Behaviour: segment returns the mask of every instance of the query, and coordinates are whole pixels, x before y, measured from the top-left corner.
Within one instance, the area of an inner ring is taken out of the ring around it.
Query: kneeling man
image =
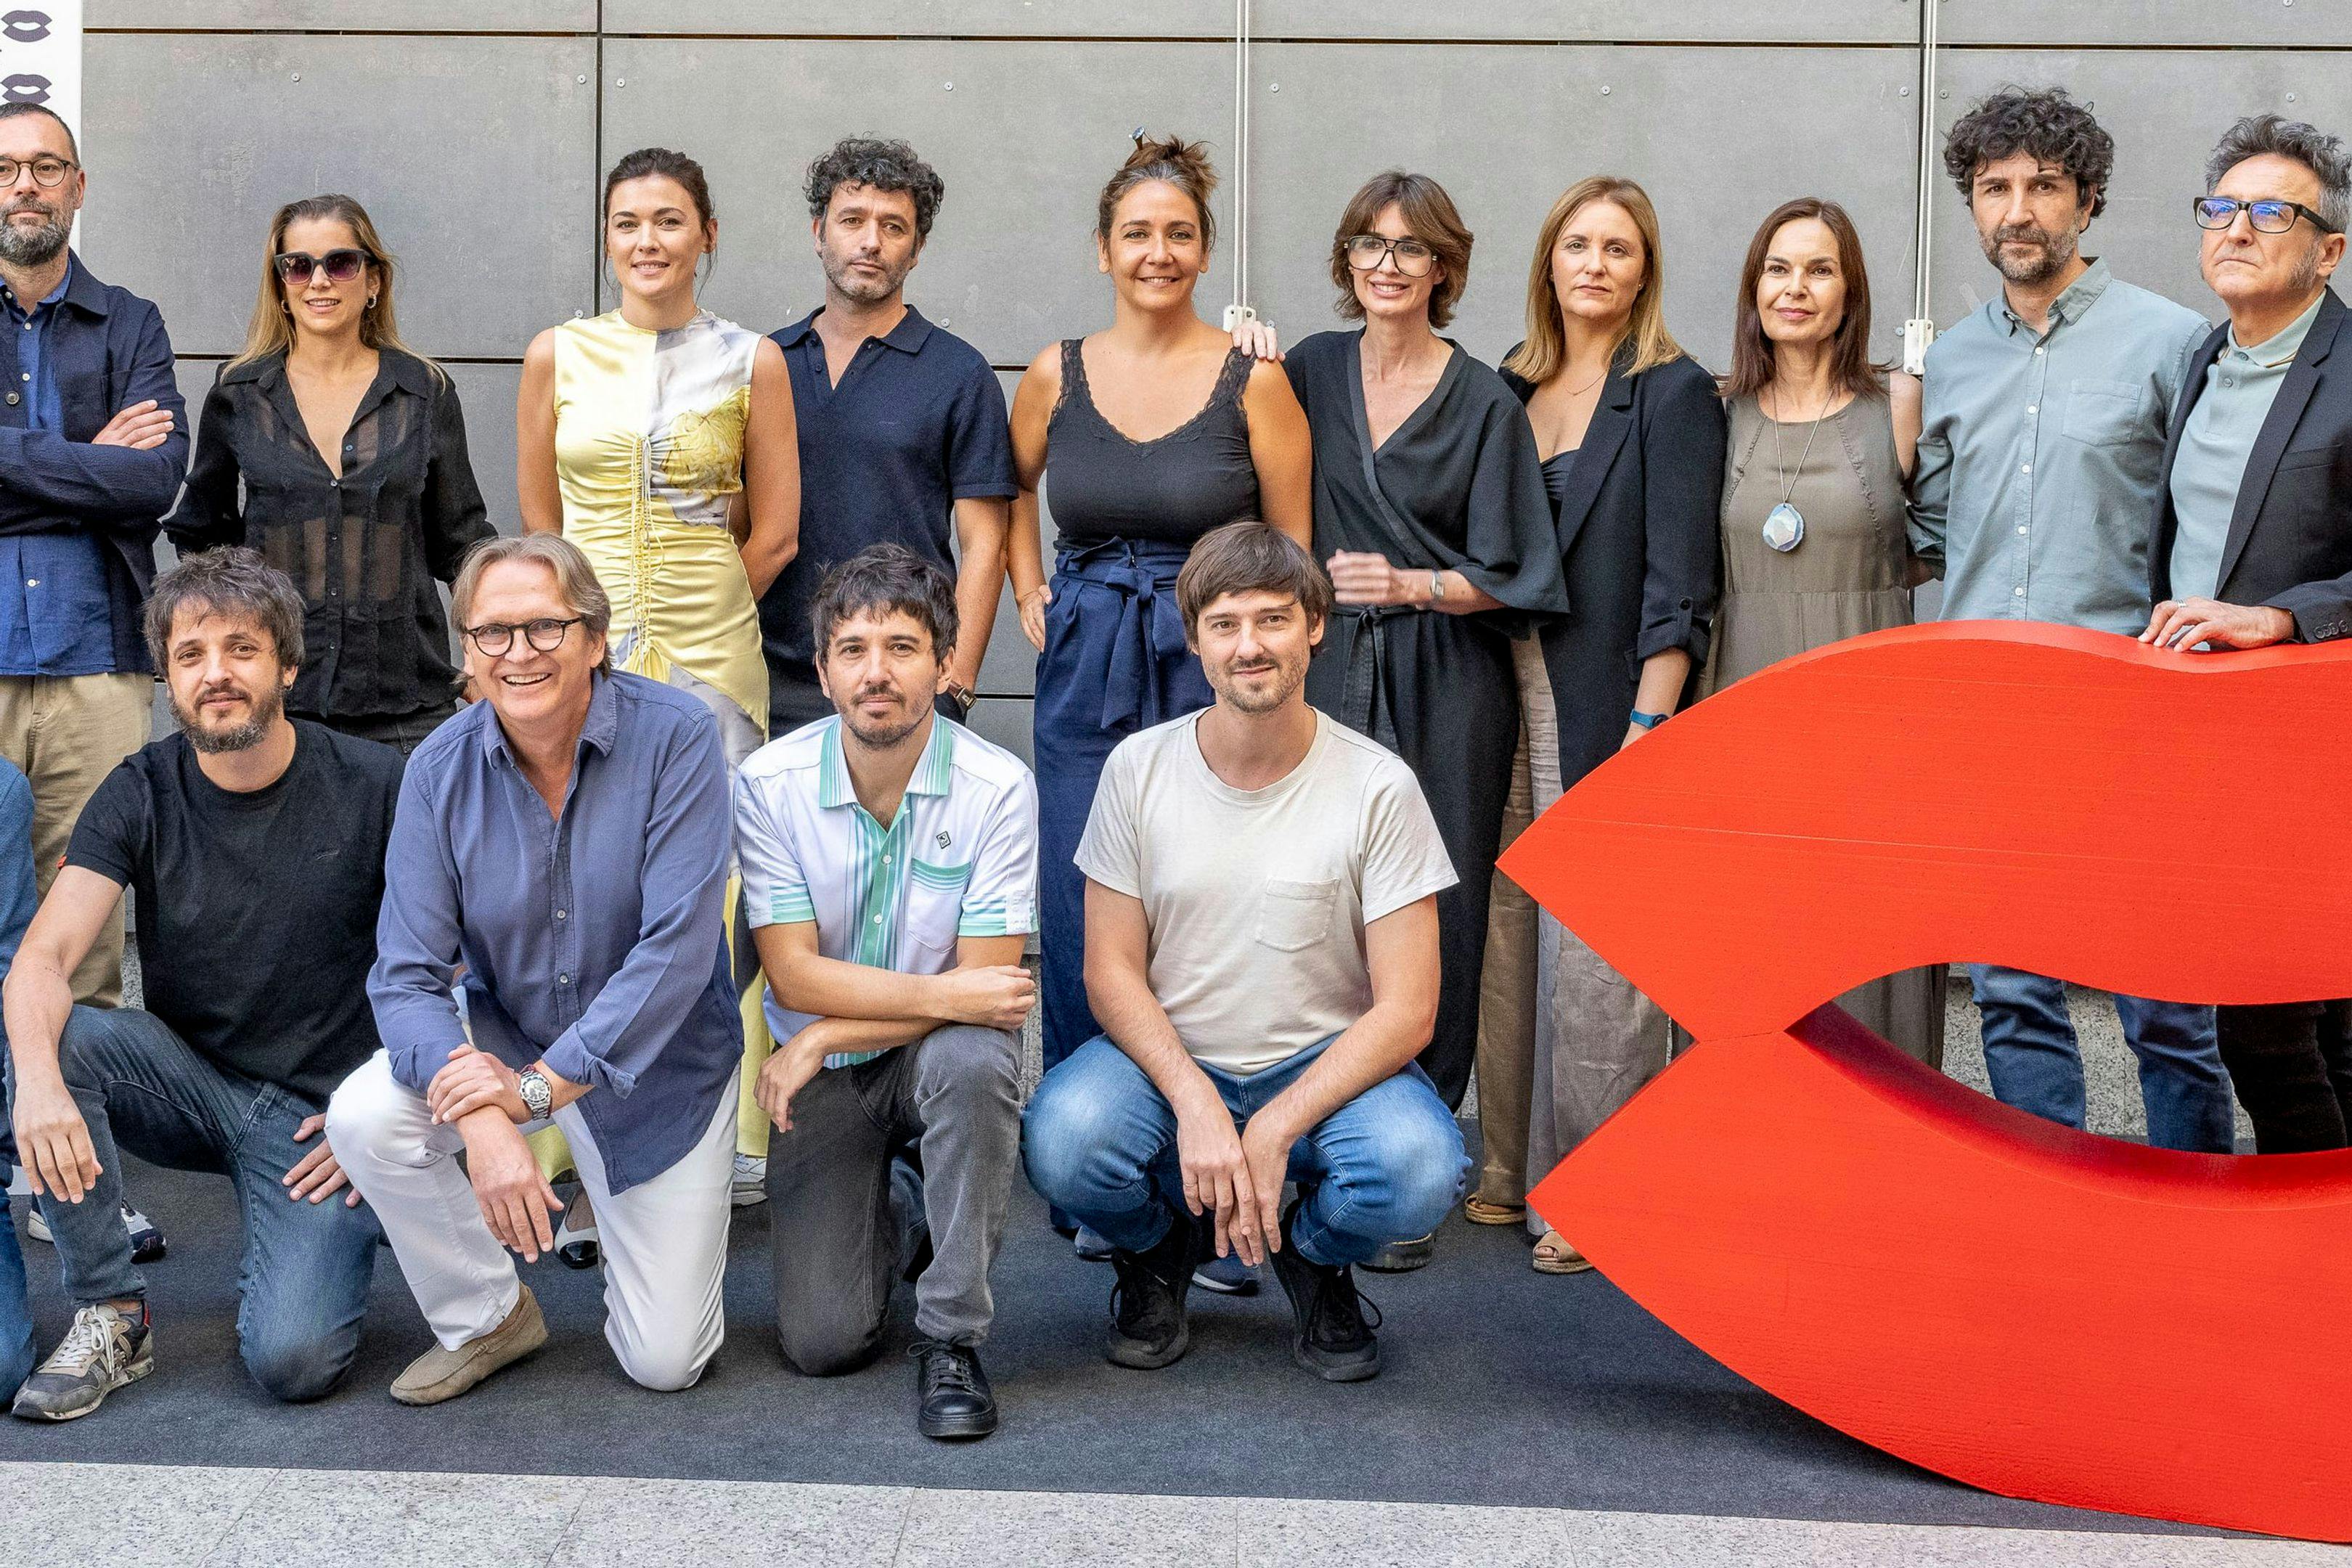
[[[78,820],[61,870],[19,946],[4,990],[16,1140],[78,1309],[69,1332],[16,1395],[16,1415],[56,1422],[90,1414],[111,1391],[151,1372],[155,1350],[143,1282],[120,1215],[122,1155],[226,1176],[236,1184],[244,1237],[237,1331],[243,1360],[257,1384],[281,1400],[314,1399],[336,1385],[355,1354],[380,1231],[345,1184],[322,1128],[329,1094],[379,1047],[365,995],[402,760],[394,749],[286,717],[282,701],[303,660],[303,604],[291,581],[241,546],[189,556],[158,580],[146,610],[146,637],[181,730],[131,754],[104,779]],[[75,1005],[69,977],[114,920],[124,888],[134,888],[144,1006],[104,1010]]]
[[[875,1353],[906,1237],[927,1229],[931,1257],[916,1282],[918,1430],[933,1438],[981,1437],[996,1428],[997,1408],[976,1352],[993,1319],[989,1274],[1003,1223],[1019,1143],[1018,1031],[1034,1000],[1034,982],[1021,963],[1024,937],[1036,928],[1035,783],[1021,760],[934,712],[958,634],[954,583],[901,545],[862,551],[829,574],[812,605],[817,672],[837,714],[769,744],[746,763],[738,786],[737,836],[751,922],[768,981],[767,1018],[779,1048],[763,1068],[755,1094],[777,1127],[767,1170],[778,1328],[785,1357],[805,1373],[850,1371]],[[908,1150],[921,1171],[919,1214],[894,1213],[893,1155]]]
[[[724,934],[730,836],[727,769],[718,726],[692,694],[608,668],[609,603],[580,550],[557,534],[487,541],[468,557],[452,589],[475,700],[412,754],[389,848],[378,960],[368,986],[385,1047],[345,1081],[329,1107],[328,1131],[352,1182],[374,1208],[437,1342],[392,1384],[396,1401],[425,1405],[451,1398],[545,1342],[542,1316],[506,1250],[533,1260],[551,1248],[554,1198],[524,1137],[551,1121],[565,1133],[602,1232],[607,1338],[626,1374],[649,1389],[677,1390],[695,1384],[723,1338],[722,1287],[740,1030]]]
[[[1457,1126],[1413,1058],[1431,1037],[1439,989],[1436,894],[1456,879],[1415,777],[1398,757],[1306,705],[1302,684],[1332,602],[1328,579],[1301,548],[1270,526],[1240,521],[1212,531],[1196,544],[1176,584],[1180,611],[1216,699],[1213,707],[1129,737],[1109,756],[1076,859],[1087,879],[1086,975],[1089,1002],[1106,1030],[1046,1075],[1026,1112],[1026,1168],[1042,1194],[1113,1242],[1117,1281],[1107,1354],[1118,1365],[1159,1369],[1186,1352],[1185,1292],[1198,1258],[1235,1250],[1253,1266],[1268,1254],[1294,1310],[1293,1358],[1328,1381],[1359,1381],[1379,1371],[1378,1345],[1361,1312],[1350,1269],[1389,1242],[1427,1235],[1458,1197],[1468,1163]],[[1299,1195],[1280,1208],[1286,1179]]]

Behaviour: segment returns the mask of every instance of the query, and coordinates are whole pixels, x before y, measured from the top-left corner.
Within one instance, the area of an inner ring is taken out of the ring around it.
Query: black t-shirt
[[[373,960],[386,846],[399,793],[404,761],[394,749],[295,719],[296,752],[278,782],[247,795],[223,790],[203,775],[193,746],[179,733],[134,752],[106,777],[80,815],[65,859],[133,889],[145,1007],[201,1054],[229,1070],[279,1086],[320,1105],[342,1079],[380,1047],[365,985]]]

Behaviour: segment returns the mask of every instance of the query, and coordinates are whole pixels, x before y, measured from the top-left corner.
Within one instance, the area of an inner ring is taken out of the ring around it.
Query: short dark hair
[[[35,114],[46,116],[53,120],[65,132],[73,159],[79,163],[78,141],[71,127],[54,109],[44,103],[23,101],[0,102],[0,121]]]
[[[194,606],[200,614],[251,619],[271,637],[281,669],[299,668],[304,658],[304,603],[289,576],[268,564],[260,553],[246,546],[226,546],[185,556],[156,580],[144,611],[144,634],[151,659],[159,673],[168,668],[168,650],[176,614],[184,606]]]
[[[1945,168],[1965,198],[1970,197],[1974,177],[1984,164],[2022,153],[2059,166],[2076,181],[2078,198],[2088,195],[2092,218],[2103,212],[2113,166],[2114,141],[2084,104],[2077,104],[2064,89],[2053,87],[2032,91],[2011,85],[1980,100],[1950,129],[1944,150]]]
[[[2330,229],[2340,233],[2352,226],[2352,161],[2340,139],[2307,124],[2268,113],[2239,119],[2223,136],[2206,164],[2206,190],[2210,194],[2231,169],[2250,158],[2268,154],[2284,157],[2305,165],[2318,181],[2322,191],[2315,207]]]
[[[928,239],[945,188],[940,176],[904,140],[844,139],[809,165],[803,184],[812,220],[823,220],[835,189],[851,183],[882,192],[904,192],[912,198],[919,243]]]
[[[1397,205],[1409,233],[1432,249],[1442,274],[1433,289],[1427,306],[1432,328],[1445,327],[1466,286],[1474,237],[1447,193],[1433,177],[1392,168],[1373,176],[1349,200],[1334,234],[1330,259],[1331,277],[1339,292],[1335,309],[1344,320],[1360,320],[1364,314],[1348,255],[1349,243],[1357,234],[1367,233],[1388,205]]]
[[[929,630],[937,658],[946,661],[954,647],[960,630],[954,584],[945,571],[900,544],[884,542],[872,545],[833,566],[823,578],[810,609],[816,663],[824,663],[832,635],[842,622],[860,614],[901,612]]]
[[[1292,538],[1261,521],[1241,520],[1213,529],[1197,540],[1177,578],[1176,590],[1179,608],[1189,637],[1200,615],[1218,599],[1229,594],[1265,592],[1293,596],[1314,622],[1327,621],[1333,603],[1333,587],[1322,566]]]

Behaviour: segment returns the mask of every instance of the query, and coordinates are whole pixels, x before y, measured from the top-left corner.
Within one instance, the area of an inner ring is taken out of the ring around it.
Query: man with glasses
[[[551,1121],[563,1130],[602,1233],[607,1338],[626,1374],[648,1389],[678,1390],[695,1384],[723,1338],[722,1287],[741,1029],[725,933],[730,834],[728,770],[715,719],[693,694],[608,668],[609,601],[578,547],[556,533],[486,542],[468,557],[452,589],[476,700],[412,754],[386,858],[386,889],[369,992],[384,1047],[343,1083],[329,1108],[328,1131],[352,1182],[374,1208],[436,1342],[392,1384],[394,1399],[419,1406],[451,1399],[545,1342],[545,1322],[507,1251],[533,1261],[551,1249],[555,1199],[524,1137]]]
[[[2352,159],[2338,138],[2271,114],[2240,120],[2221,141],[2207,165],[2208,195],[2194,201],[2203,277],[2230,314],[2204,341],[2172,418],[2149,565],[2155,606],[2141,640],[2189,653],[2352,636],[2352,342],[2340,340],[2347,310],[2330,287],[2352,218]],[[2263,1153],[2338,1149],[2352,1142],[2352,1040],[2347,1037],[2352,1005],[2341,1001],[2219,1008],[2219,1047]]]
[[[236,1336],[247,1370],[265,1392],[286,1401],[317,1398],[339,1383],[355,1352],[380,1231],[349,1191],[321,1130],[328,1095],[379,1046],[364,995],[402,763],[392,749],[285,715],[283,700],[303,659],[303,604],[292,583],[248,549],[229,547],[188,557],[157,581],[144,625],[153,662],[164,669],[179,732],[140,749],[110,772],[80,816],[64,867],[26,932],[4,985],[14,1135],[77,1309],[71,1329],[15,1395],[14,1415],[59,1422],[92,1413],[113,1390],[152,1371],[157,1349],[142,1279],[118,1215],[124,1155],[225,1176],[236,1185],[244,1247]],[[129,889],[137,894],[143,1006],[103,1009],[76,1005],[68,979]]]
[[[0,752],[28,775],[36,798],[35,858],[44,895],[55,880],[77,817],[108,772],[147,740],[153,688],[139,610],[153,580],[152,542],[179,488],[188,457],[186,422],[163,320],[152,303],[96,279],[67,243],[87,190],[73,134],[50,109],[28,103],[0,103]],[[120,913],[110,915],[73,976],[76,1000],[109,1007],[120,999],[122,928]]]
[[[2081,255],[2082,237],[2104,208],[2114,142],[2087,110],[2056,89],[2000,92],[1977,105],[1951,129],[1945,166],[1968,203],[1986,256],[2002,277],[2001,294],[1945,332],[1928,350],[1910,528],[1914,550],[1945,578],[1941,618],[2042,621],[2136,636],[2147,626],[2149,515],[2160,488],[2167,421],[2207,325],[2189,310],[2112,277],[2106,261]],[[1992,1090],[2002,1102],[2079,1129],[2086,1111],[2083,1067],[2061,980],[1994,965],[1970,965]],[[2225,1153],[2232,1147],[2232,1107],[2209,1007],[2116,995],[2126,1041],[2137,1058],[2149,1142],[2163,1148]]]

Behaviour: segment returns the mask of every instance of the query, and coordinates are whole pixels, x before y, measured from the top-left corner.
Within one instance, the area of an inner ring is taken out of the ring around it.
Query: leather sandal
[[[1525,1219],[1526,1205],[1494,1203],[1475,1194],[1465,1200],[1463,1212],[1465,1219],[1473,1224],[1494,1226],[1519,1224]]]
[[[1590,1270],[1594,1267],[1556,1230],[1549,1230],[1535,1245],[1531,1265],[1537,1272],[1554,1275],[1568,1275]]]

